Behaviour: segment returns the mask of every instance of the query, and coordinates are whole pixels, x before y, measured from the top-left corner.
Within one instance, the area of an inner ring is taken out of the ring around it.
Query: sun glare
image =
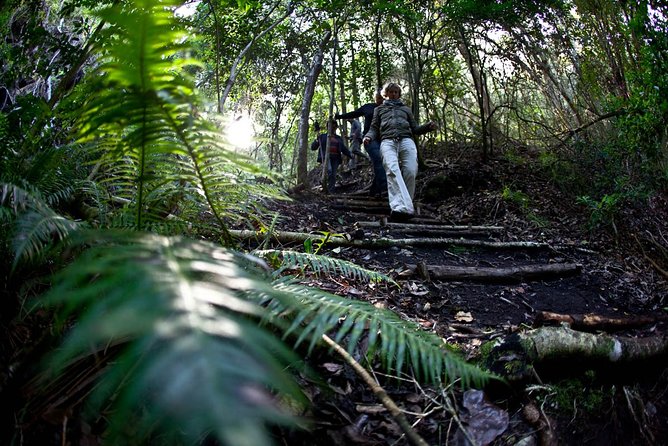
[[[253,141],[254,131],[252,121],[250,117],[246,115],[241,115],[229,120],[226,126],[226,141],[235,148],[244,150],[250,148]]]

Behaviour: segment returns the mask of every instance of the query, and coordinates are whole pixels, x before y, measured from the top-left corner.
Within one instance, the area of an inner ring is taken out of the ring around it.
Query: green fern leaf
[[[240,444],[230,441],[230,435],[242,433],[260,444],[269,444],[263,426],[267,422],[288,422],[289,418],[278,410],[268,389],[272,389],[302,401],[300,391],[284,370],[297,359],[292,352],[272,334],[258,326],[256,320],[266,316],[266,309],[245,298],[246,293],[257,290],[274,294],[273,288],[254,264],[246,257],[210,244],[183,239],[123,232],[98,232],[80,242],[94,245],[61,274],[44,301],[50,306],[60,308],[60,318],[63,322],[76,315],[77,321],[62,348],[50,361],[54,370],[62,370],[72,360],[110,344],[123,344],[122,354],[109,368],[99,389],[118,391],[114,419],[124,420],[144,414],[140,432],[148,438],[157,427],[162,435],[179,430],[190,442],[211,431],[228,444]],[[113,434],[121,437],[121,425],[112,424]]]
[[[386,275],[359,266],[352,262],[323,255],[286,250],[257,250],[252,253],[263,258],[274,256],[278,256],[282,257],[282,264],[276,274],[279,275],[283,270],[298,267],[302,269],[311,269],[316,275],[340,273],[347,278],[360,281],[377,283],[386,282],[397,285],[393,279]]]
[[[286,336],[296,333],[296,346],[307,340],[311,349],[326,334],[334,337],[337,342],[345,341],[348,352],[352,351],[363,332],[368,332],[369,355],[371,359],[377,355],[389,370],[393,370],[398,374],[404,370],[405,364],[409,364],[418,376],[434,383],[447,383],[459,380],[463,386],[480,385],[494,377],[488,373],[468,363],[455,352],[436,334],[423,330],[416,324],[402,319],[394,312],[376,307],[367,302],[356,301],[297,284],[290,278],[280,278],[274,284],[274,290],[282,294],[252,293],[272,310],[271,315],[289,315],[292,322],[285,331]]]

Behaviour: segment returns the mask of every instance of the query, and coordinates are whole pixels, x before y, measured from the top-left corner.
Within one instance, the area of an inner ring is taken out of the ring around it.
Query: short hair
[[[333,118],[328,120],[328,129],[336,130],[338,127],[338,122],[334,119]]]
[[[402,89],[401,89],[400,85],[394,82],[389,82],[384,85],[382,95],[387,98],[387,94],[389,90],[392,90],[397,89],[401,94]]]

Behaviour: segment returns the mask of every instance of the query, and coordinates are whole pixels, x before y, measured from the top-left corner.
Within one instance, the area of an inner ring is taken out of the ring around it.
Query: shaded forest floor
[[[425,154],[427,165],[419,172],[417,197],[422,215],[407,224],[386,224],[387,202],[364,196],[363,189],[371,182],[369,165],[341,171],[341,191],[329,196],[318,193],[318,187],[292,196],[293,200],[267,204],[279,217],[275,229],[294,232],[344,234],[358,240],[394,239],[397,243],[381,248],[324,245],[320,253],[349,261],[392,277],[399,285],[362,283],[333,275],[307,276],[304,282],[339,295],[371,302],[438,334],[472,363],[487,365],[492,344],[541,326],[538,316],[543,312],[621,318],[648,316],[654,320],[614,331],[615,335],[633,338],[665,338],[667,331],[668,283],[664,271],[668,270],[668,195],[653,196],[645,207],[623,209],[614,229],[589,231],[587,214],[575,201],[547,178],[529,154],[480,162],[475,148],[440,149]],[[513,377],[508,383],[492,382],[483,389],[462,390],[456,382],[443,390],[422,384],[407,376],[386,376],[379,364],[364,364],[404,412],[416,430],[430,445],[539,445],[627,445],[668,444],[668,365],[665,354],[643,362],[618,365],[573,355],[536,364],[531,374]],[[295,446],[364,445],[409,445],[397,423],[355,372],[334,354],[317,349],[305,355],[307,366],[318,374],[298,377],[311,405],[300,413],[308,430],[275,430],[276,444]],[[90,426],[76,414],[53,414],[52,420],[35,409],[20,444],[61,444],[64,417],[78,444],[101,445],[100,426]],[[439,267],[472,271],[516,270],[575,264],[578,270],[554,277],[531,276],[443,278],[432,272]],[[21,326],[9,332],[3,350],[8,356],[28,345],[30,337],[49,330],[47,326]],[[4,404],[1,417],[7,424],[16,419],[12,405]],[[480,245],[429,242],[440,238],[467,240]],[[282,247],[303,250],[301,243],[287,244]],[[410,242],[427,236],[427,244]],[[589,328],[597,334],[610,327]],[[315,185],[319,173],[316,169],[311,173]],[[420,274],[414,265],[425,265]]]
[[[443,147],[425,157],[428,165],[419,172],[417,197],[422,215],[408,225],[380,225],[387,213],[386,200],[376,203],[361,192],[369,181],[369,166],[340,171],[341,185],[335,194],[328,196],[312,192],[294,195],[295,202],[273,205],[281,217],[277,230],[347,234],[356,239],[436,237],[431,230],[414,229],[410,224],[487,226],[491,231],[460,236],[476,240],[507,243],[508,247],[414,246],[408,245],[371,249],[353,247],[325,248],[320,253],[351,261],[394,278],[401,287],[352,283],[336,276],[310,278],[309,283],[337,294],[370,301],[439,334],[471,361],[483,363],[491,341],[544,325],[537,319],[541,311],[573,316],[590,314],[623,320],[637,316],[650,316],[654,320],[628,328],[614,327],[614,335],[634,338],[661,337],[666,333],[668,285],[664,272],[668,267],[660,247],[668,245],[668,207],[665,195],[653,197],[646,208],[625,208],[613,228],[590,230],[585,210],[544,175],[530,156],[496,159],[483,163],[465,147],[443,154]],[[493,384],[480,391],[461,391],[455,386],[441,392],[407,378],[388,378],[373,367],[376,378],[408,415],[416,430],[431,444],[469,445],[461,425],[475,443],[500,445],[569,444],[612,445],[666,444],[668,440],[668,371],[665,358],[622,365],[605,364],[574,355],[535,365],[535,373],[508,384]],[[309,363],[326,380],[324,386],[303,382],[313,405],[305,417],[311,420],[311,433],[279,433],[282,444],[359,445],[408,444],[397,424],[352,370],[332,356],[318,351],[310,356]],[[578,271],[565,277],[526,279],[441,279],[415,273],[411,265],[421,264],[432,266],[468,267],[488,270],[562,264],[577,265]],[[513,242],[540,243],[540,249],[514,247]],[[588,330],[599,334],[603,326]],[[315,185],[320,172],[312,173]]]

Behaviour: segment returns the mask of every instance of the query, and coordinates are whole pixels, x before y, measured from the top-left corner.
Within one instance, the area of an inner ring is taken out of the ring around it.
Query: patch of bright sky
[[[233,118],[228,119],[226,123],[224,132],[226,141],[235,149],[242,151],[246,151],[251,148],[254,141],[254,136],[255,132],[252,119],[248,114],[243,114]]]
[[[196,12],[197,8],[201,2],[201,0],[194,0],[186,2],[175,10],[175,15],[182,17],[190,17]]]

